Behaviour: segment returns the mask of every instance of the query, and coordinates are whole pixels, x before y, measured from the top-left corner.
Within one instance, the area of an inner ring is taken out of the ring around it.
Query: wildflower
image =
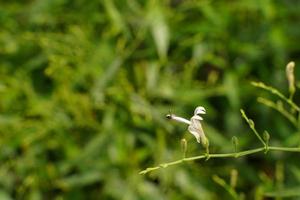
[[[173,114],[168,114],[166,117],[173,120],[184,123],[189,125],[188,127],[188,131],[195,137],[198,143],[202,142],[202,145],[206,147],[208,145],[208,141],[205,135],[200,122],[200,121],[204,119],[199,115],[202,114],[206,114],[206,111],[204,107],[200,106],[198,106],[195,110],[193,115],[190,120],[177,116]]]

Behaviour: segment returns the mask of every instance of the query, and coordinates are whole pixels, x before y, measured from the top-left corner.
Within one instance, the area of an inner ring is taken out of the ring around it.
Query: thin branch
[[[274,102],[269,100],[262,97],[259,97],[257,100],[258,102],[263,104],[271,108],[272,108],[280,113],[285,117],[296,127],[298,127],[298,124],[296,118],[284,109],[282,105],[279,105],[275,103]]]
[[[295,104],[292,100],[288,98],[279,91],[276,89],[270,86],[266,85],[262,82],[251,82],[252,85],[259,88],[266,90],[274,94],[283,100],[293,108],[299,112],[300,112],[300,107]]]
[[[300,152],[300,147],[275,147],[269,146],[268,148],[270,149],[268,150],[279,151],[294,152]]]
[[[155,167],[148,168],[138,173],[143,175],[155,170],[162,168],[166,168],[170,166],[179,164],[184,162],[198,160],[203,159],[207,159],[208,155],[207,154],[203,155],[193,157],[185,158],[171,162],[161,164]],[[259,148],[248,150],[237,152],[232,153],[216,154],[209,154],[209,158],[224,158],[231,157],[236,158],[252,154],[260,152],[265,152],[265,148],[264,147],[260,147],[262,148]],[[300,152],[300,147],[281,147],[269,146],[268,149],[270,151],[277,151],[296,152]]]
[[[255,124],[254,124],[253,120],[249,119],[245,113],[243,109],[239,110],[241,111],[242,116],[246,121],[249,125],[251,129],[253,132],[262,143],[266,149],[267,145],[260,135],[259,134],[255,128]]]
[[[233,199],[238,200],[240,199],[237,193],[234,189],[234,188],[227,184],[223,179],[216,175],[213,175],[212,177],[214,181],[222,187],[231,195]]]

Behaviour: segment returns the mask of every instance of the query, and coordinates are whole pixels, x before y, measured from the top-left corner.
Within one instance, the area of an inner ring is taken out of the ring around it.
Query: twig
[[[251,82],[252,85],[259,88],[266,90],[274,94],[283,100],[288,104],[294,109],[299,112],[300,112],[300,107],[297,106],[292,100],[288,98],[279,91],[276,89],[270,86],[268,86],[261,82]]]
[[[148,168],[138,173],[143,175],[155,170],[162,168],[166,168],[170,166],[179,164],[184,162],[198,160],[207,158],[207,157],[206,153],[205,155],[196,156],[187,158],[185,158],[171,162],[161,164],[155,167]],[[236,158],[252,154],[265,151],[265,149],[266,148],[262,147],[260,148],[259,148],[248,150],[237,152],[232,153],[216,154],[209,154],[210,158],[224,158],[231,157]],[[277,151],[296,152],[300,152],[300,147],[281,147],[269,146],[268,149],[270,151]]]
[[[239,110],[241,111],[242,116],[246,121],[249,125],[249,126],[253,132],[262,143],[263,144],[265,148],[267,148],[267,144],[265,142],[259,134],[255,128],[255,124],[254,124],[253,120],[249,119],[245,113],[243,109]]]
[[[282,105],[280,106],[272,101],[269,100],[262,97],[258,97],[257,101],[260,103],[261,103],[275,110],[276,110],[289,120],[295,127],[298,127],[298,125],[297,121],[293,115],[292,115],[284,109]]]

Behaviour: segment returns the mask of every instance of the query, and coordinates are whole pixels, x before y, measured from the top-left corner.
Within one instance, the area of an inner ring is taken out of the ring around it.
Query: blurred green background
[[[186,129],[185,125],[167,121],[164,116],[170,111],[188,119],[196,106],[201,105],[207,109],[203,126],[210,143],[210,152],[233,152],[231,137],[236,136],[239,140],[239,149],[243,150],[260,146],[259,142],[253,135],[240,115],[239,109],[243,108],[255,122],[259,131],[268,130],[271,136],[271,144],[286,146],[299,146],[300,132],[278,113],[255,102],[258,96],[274,97],[250,85],[251,80],[261,80],[280,89],[284,94],[288,94],[287,83],[285,76],[285,65],[292,60],[296,62],[296,73],[300,75],[297,67],[300,63],[300,1],[295,0],[277,1],[265,0],[219,1],[201,0],[88,0],[14,0],[8,1],[0,0],[0,199],[122,199],[126,200],[153,199],[231,199],[230,194],[213,180],[212,176],[217,176],[229,183],[231,171],[235,169],[238,173],[237,192],[248,199],[263,199],[265,195],[274,196],[281,190],[300,196],[300,163],[298,154],[282,153],[257,154],[237,159],[214,159],[187,163],[159,170],[143,176],[137,173],[145,168],[181,158],[180,140],[185,137],[188,141],[187,157],[202,154],[203,149]],[[296,103],[300,96],[296,95]]]

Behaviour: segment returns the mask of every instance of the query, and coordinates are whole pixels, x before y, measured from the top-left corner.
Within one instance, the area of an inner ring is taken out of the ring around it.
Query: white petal
[[[198,143],[200,143],[201,139],[201,138],[205,138],[205,135],[201,125],[200,121],[192,118],[191,120],[191,124],[188,128],[188,131],[196,137]]]
[[[195,109],[194,114],[194,115],[205,114],[206,114],[206,111],[204,107],[200,106],[199,106]]]
[[[195,129],[202,129],[200,121],[202,118],[199,116],[193,116],[190,121],[191,121],[191,126],[195,127]]]
[[[200,143],[200,136],[197,129],[195,129],[191,124],[188,128],[188,131],[192,134],[194,135],[197,140],[198,143]]]
[[[172,114],[170,115],[168,115],[167,118],[177,121],[183,123],[190,125],[192,123],[190,121],[184,118],[176,116],[177,115]]]
[[[204,119],[202,117],[198,115],[194,115],[191,119],[192,120],[199,120],[199,121]]]

